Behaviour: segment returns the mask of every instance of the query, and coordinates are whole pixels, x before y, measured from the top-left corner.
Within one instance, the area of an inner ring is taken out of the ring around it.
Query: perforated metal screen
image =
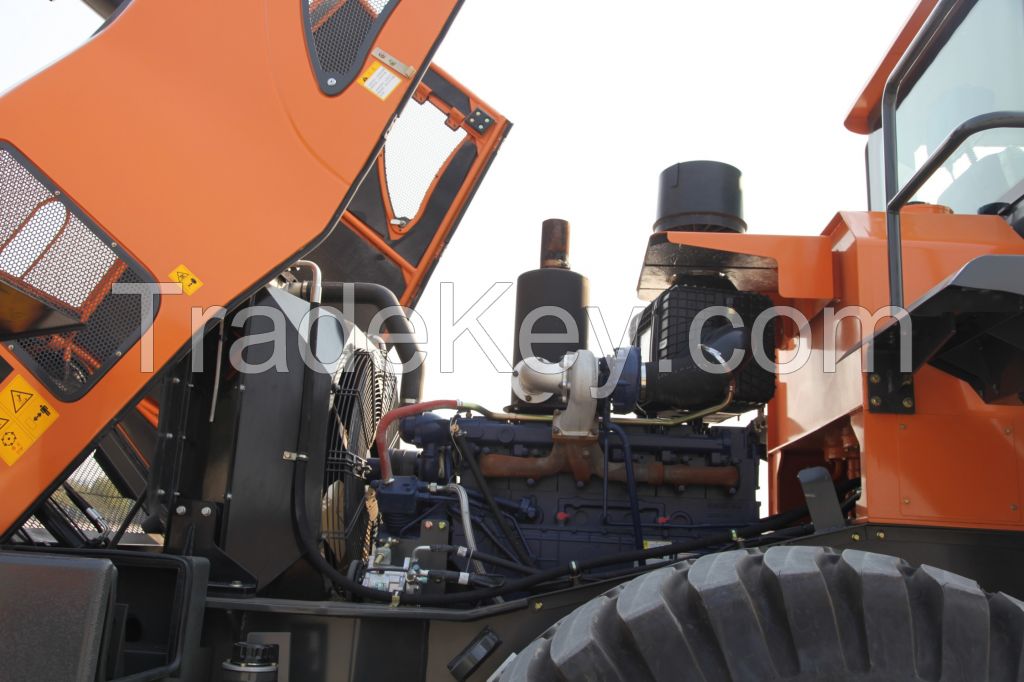
[[[141,335],[142,296],[111,293],[114,283],[141,284],[154,282],[141,266],[127,258],[120,249],[15,148],[0,142],[0,278],[14,288],[34,298],[43,300],[84,325],[77,330],[22,339],[13,343],[16,354],[56,396],[67,401],[80,398]]]
[[[343,89],[355,78],[371,48],[370,44],[390,12],[400,0],[307,0],[307,20],[311,38],[311,49],[321,85],[325,91],[335,94]]]
[[[420,104],[412,100],[407,106],[390,131],[383,153],[387,191],[395,218],[411,221],[417,216],[429,189],[454,151],[467,138],[467,133],[461,128],[453,130],[446,125],[447,115],[428,101]]]
[[[134,500],[122,494],[93,455],[89,455],[71,474],[65,482],[88,506],[98,517],[98,521],[108,534],[113,534],[124,523],[134,504]],[[70,497],[62,485],[51,495],[50,500],[60,511],[65,520],[73,526],[83,538],[90,540],[100,537],[103,532]],[[144,515],[143,510],[137,510],[125,531],[130,534],[140,534],[144,532],[141,525]],[[31,517],[23,527],[28,530],[44,529],[44,525],[35,517]]]

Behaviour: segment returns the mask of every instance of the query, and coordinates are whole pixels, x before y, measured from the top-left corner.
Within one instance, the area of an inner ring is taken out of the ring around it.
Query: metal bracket
[[[870,413],[891,414],[915,414],[914,374],[900,371],[901,351],[901,342],[912,343],[911,339],[902,339],[898,324],[883,332],[872,341],[868,349],[874,360],[874,371],[867,376],[868,409]]]
[[[827,469],[823,467],[812,467],[800,471],[797,476],[802,488],[809,512],[816,532],[822,532],[845,526],[845,519],[836,494],[834,483]]]
[[[466,123],[475,133],[484,134],[495,122],[492,116],[480,108],[476,108],[466,119]]]
[[[308,460],[308,456],[304,454],[288,451],[284,451],[283,456],[283,460],[288,461],[304,461]]]

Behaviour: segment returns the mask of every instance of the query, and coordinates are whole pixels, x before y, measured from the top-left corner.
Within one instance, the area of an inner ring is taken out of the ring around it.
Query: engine
[[[402,593],[426,593],[494,586],[559,566],[600,566],[597,576],[631,570],[630,551],[707,537],[757,521],[758,466],[765,453],[762,419],[740,427],[721,424],[726,418],[763,407],[774,391],[774,376],[753,362],[731,363],[737,351],[750,358],[755,318],[773,305],[765,296],[737,291],[719,279],[680,281],[661,293],[633,323],[632,345],[600,358],[586,348],[587,280],[568,266],[569,225],[552,219],[543,224],[540,268],[521,275],[517,288],[515,356],[511,405],[500,413],[460,400],[403,407],[394,414],[404,448],[378,438],[379,460],[371,460],[370,490],[381,521],[368,558],[349,567],[366,587]],[[708,229],[710,213],[731,230],[743,220],[695,205],[707,199],[676,195],[693,190],[677,176],[696,170],[706,180],[709,169],[681,167],[674,182],[662,178],[662,211],[655,229]],[[759,327],[765,353],[774,354],[774,329],[770,324]],[[738,173],[724,176],[725,194],[738,193]],[[439,415],[435,408],[452,408],[455,416]],[[529,344],[531,333],[542,342]],[[738,200],[726,208],[738,211]]]

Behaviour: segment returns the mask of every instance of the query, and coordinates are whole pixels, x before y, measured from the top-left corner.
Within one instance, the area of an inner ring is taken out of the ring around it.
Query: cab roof
[[[850,131],[861,134],[868,134],[880,127],[880,106],[883,90],[890,75],[937,4],[939,0],[921,0],[917,7],[901,31],[875,73],[864,88],[846,119],[845,125]]]

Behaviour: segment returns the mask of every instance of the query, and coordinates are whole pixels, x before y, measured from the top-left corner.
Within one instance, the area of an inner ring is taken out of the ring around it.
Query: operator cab
[[[932,158],[954,130],[974,118],[998,112],[1024,111],[1024,84],[1018,76],[1024,68],[1024,4],[1017,0],[978,0],[955,8],[940,30],[926,41],[932,44],[909,70],[900,84],[895,117],[897,186],[904,187]],[[1024,198],[1024,128],[998,126],[972,133],[932,172],[909,201],[945,206],[958,214],[992,214],[1004,216],[1018,232],[1024,234],[1024,213],[1019,206]],[[866,151],[870,210],[886,211],[884,139],[881,117],[876,115]]]

